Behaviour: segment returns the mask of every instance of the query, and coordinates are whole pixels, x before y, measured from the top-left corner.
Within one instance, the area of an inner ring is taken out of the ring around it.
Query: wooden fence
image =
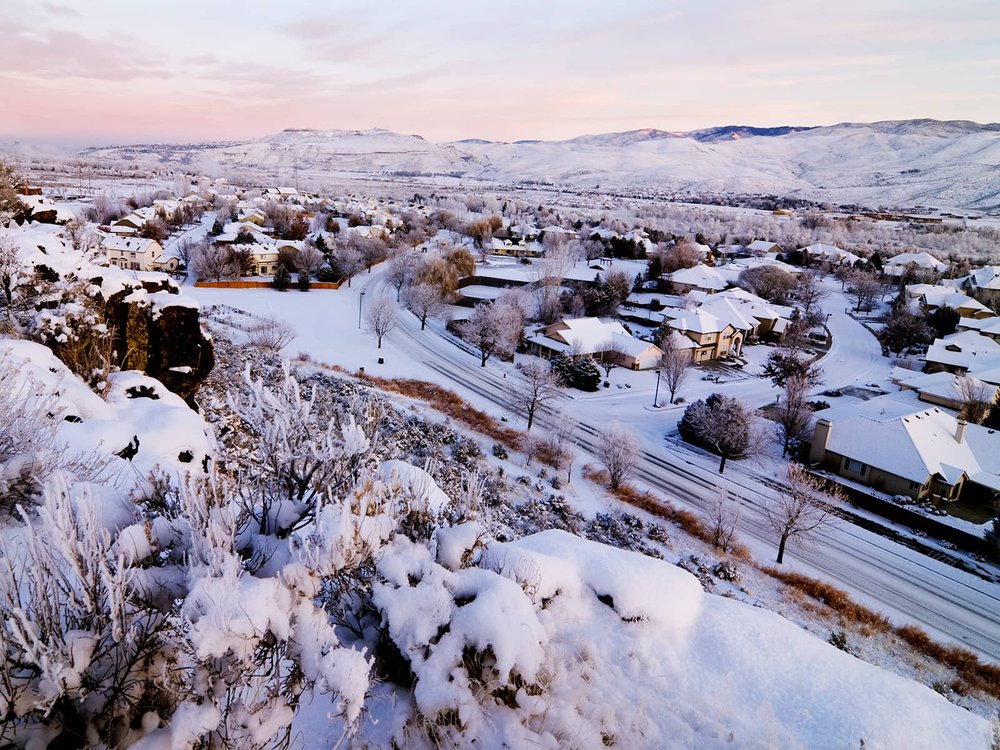
[[[195,287],[212,288],[251,289],[268,288],[273,289],[273,283],[265,281],[244,281],[231,280],[227,281],[197,281]],[[314,289],[335,290],[341,288],[342,282],[327,282],[313,281],[310,286],[310,290]],[[297,290],[294,284],[289,287],[289,291]]]

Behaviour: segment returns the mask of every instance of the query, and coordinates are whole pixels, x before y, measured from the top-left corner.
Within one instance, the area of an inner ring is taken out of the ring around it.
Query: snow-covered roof
[[[656,347],[651,343],[635,338],[617,321],[604,321],[595,317],[566,319],[541,329],[534,335],[529,337],[528,341],[559,351],[573,351],[583,354],[600,353],[609,349],[609,343],[628,356],[636,357]]]
[[[765,240],[755,240],[745,247],[745,251],[753,253],[760,252],[768,252],[772,251],[776,248],[781,248],[778,244],[774,242]]]
[[[692,311],[677,311],[682,314],[674,316],[665,311],[669,319],[667,323],[673,329],[679,331],[687,331],[700,334],[719,333],[725,330],[730,324],[706,310],[700,308]]]
[[[713,268],[700,264],[690,268],[680,269],[664,276],[673,283],[685,285],[700,289],[720,291],[728,286],[729,282],[719,271]]]
[[[101,246],[106,250],[110,250],[122,252],[131,252],[144,254],[159,249],[160,245],[155,240],[135,237],[125,237],[113,235],[105,235],[101,241]]]
[[[842,249],[838,247],[821,243],[814,243],[801,249],[802,252],[807,252],[814,257],[830,263],[836,263],[842,265],[848,264],[852,265],[863,259],[858,255]]]
[[[922,304],[933,307],[949,306],[957,310],[970,311],[974,313],[990,312],[989,308],[978,301],[952,287],[937,285],[912,285],[907,287],[907,294],[921,300]],[[911,287],[925,287],[921,289],[915,289]]]
[[[753,330],[759,325],[759,321],[746,309],[740,309],[744,307],[738,300],[715,295],[702,305],[700,311],[710,313],[721,320],[731,325],[738,330],[749,331]]]
[[[947,269],[948,265],[926,252],[911,252],[897,255],[883,261],[883,268],[897,269],[901,269],[912,264],[919,268],[931,270],[943,271]]]
[[[987,266],[975,270],[967,276],[962,278],[960,282],[962,286],[992,290],[1000,289],[1000,266]]]
[[[1000,344],[987,336],[983,336],[973,331],[961,331],[946,337],[934,340],[923,359],[928,362],[967,369],[990,367],[991,368],[1000,366]]]
[[[981,335],[990,336],[996,336],[1000,335],[1000,317],[995,316],[986,318],[961,318],[958,324],[959,329],[978,331]]]
[[[1000,487],[1000,432],[973,424],[967,425],[962,441],[957,440],[958,418],[936,407],[914,409],[912,401],[899,400],[893,395],[874,398],[853,406],[854,414],[846,413],[852,406],[841,407],[824,413],[822,417],[832,423],[826,450],[875,467],[890,474],[921,483],[933,475],[953,485],[963,473],[972,481],[992,487]]]
[[[933,373],[922,373],[897,367],[892,369],[891,380],[903,389],[916,390],[921,396],[925,395],[952,402],[958,406],[962,403],[963,397],[959,387],[959,377],[950,372],[944,371]],[[975,387],[982,388],[982,395],[984,399],[991,402],[996,399],[998,387],[984,382],[972,376],[968,376]]]

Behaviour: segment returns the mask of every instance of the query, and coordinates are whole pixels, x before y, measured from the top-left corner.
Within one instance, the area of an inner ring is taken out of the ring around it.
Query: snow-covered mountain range
[[[404,135],[381,129],[358,131],[328,130],[289,130],[243,143],[129,146],[87,149],[90,157],[136,161],[151,160],[210,172],[247,171],[286,181],[297,175],[324,174],[437,178],[447,176],[495,184],[542,183],[579,190],[638,190],[680,194],[766,194],[868,206],[907,207],[916,205],[991,211],[1000,208],[1000,124],[981,124],[965,121],[906,120],[813,127],[756,128],[732,125],[684,133],[650,129],[582,136],[564,141],[491,142],[478,139],[436,144],[416,135]]]

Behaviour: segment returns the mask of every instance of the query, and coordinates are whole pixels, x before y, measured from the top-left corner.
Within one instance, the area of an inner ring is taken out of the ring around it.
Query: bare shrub
[[[622,483],[633,471],[640,457],[641,446],[635,435],[620,424],[612,424],[604,429],[599,436],[596,453],[607,469],[610,487],[614,490],[618,488]]]
[[[250,344],[268,353],[278,355],[289,345],[296,335],[296,330],[291,324],[273,317],[267,317],[252,326],[246,333]]]

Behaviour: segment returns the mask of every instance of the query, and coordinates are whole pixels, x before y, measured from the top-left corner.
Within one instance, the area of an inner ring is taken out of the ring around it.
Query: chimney
[[[832,424],[828,419],[820,418],[815,424],[813,436],[810,448],[809,459],[810,463],[815,464],[820,463],[825,457],[827,446],[832,428]]]
[[[967,421],[963,419],[958,419],[955,434],[955,438],[958,443],[962,443],[964,438],[965,431],[967,426]]]

